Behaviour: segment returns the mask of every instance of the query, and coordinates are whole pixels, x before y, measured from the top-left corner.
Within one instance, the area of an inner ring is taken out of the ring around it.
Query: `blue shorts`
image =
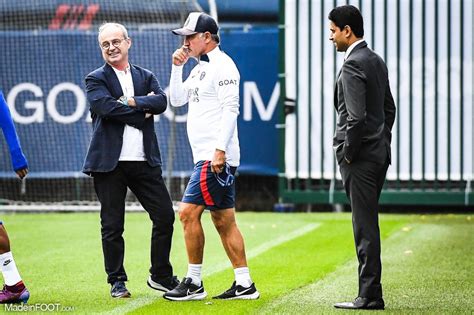
[[[226,209],[235,207],[235,184],[233,178],[237,168],[235,167],[226,167],[223,172],[218,175],[211,171],[211,161],[199,161],[195,166],[182,199],[182,202],[198,205],[204,205],[207,209],[212,210]],[[230,181],[227,179],[233,179]]]

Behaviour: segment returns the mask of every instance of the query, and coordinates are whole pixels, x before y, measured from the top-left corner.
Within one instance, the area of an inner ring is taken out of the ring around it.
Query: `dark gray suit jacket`
[[[120,83],[114,71],[110,65],[106,64],[86,76],[85,80],[87,99],[90,105],[93,131],[92,137],[82,171],[87,174],[95,172],[109,172],[116,168],[122,147],[124,128],[126,124],[142,130],[144,151],[148,164],[153,167],[161,165],[161,157],[154,127],[154,121],[153,116],[145,120],[145,113],[158,114],[163,113],[167,106],[167,99],[156,78],[151,71],[134,65],[130,65],[134,89],[134,99],[137,107],[132,108],[117,101],[123,94]],[[147,95],[153,91],[155,95]]]
[[[390,163],[391,155],[390,151],[391,133],[396,111],[393,98],[389,87],[388,70],[383,60],[367,46],[365,41],[358,44],[352,51],[344,63],[338,75],[335,87],[334,98],[334,105],[338,114],[336,128],[333,140],[333,145],[339,165],[344,158],[352,162],[358,159],[383,163],[387,161]]]

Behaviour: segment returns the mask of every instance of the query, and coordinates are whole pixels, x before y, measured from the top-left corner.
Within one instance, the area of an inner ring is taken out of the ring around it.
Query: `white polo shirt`
[[[192,149],[194,163],[203,160],[212,160],[216,149],[225,150],[228,165],[238,167],[240,162],[240,152],[237,128],[237,118],[239,114],[239,94],[240,74],[233,60],[217,47],[207,54],[209,62],[201,60],[192,70],[188,78],[183,83],[182,74],[183,66],[172,65],[170,84],[170,104],[177,107],[188,103],[187,130],[189,141]]]
[[[143,141],[143,132],[138,129],[128,125],[125,125],[123,136],[123,142],[121,151],[119,161],[146,161],[144,150]],[[112,67],[116,74],[121,86],[123,92],[125,97],[130,98],[134,96],[134,90],[133,81],[129,65],[123,72]]]

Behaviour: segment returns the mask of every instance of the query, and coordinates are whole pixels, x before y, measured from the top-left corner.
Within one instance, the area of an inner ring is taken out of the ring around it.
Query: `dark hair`
[[[332,9],[328,16],[329,20],[330,20],[338,27],[342,30],[346,25],[351,27],[352,32],[354,33],[356,37],[361,38],[364,36],[363,18],[358,8],[354,6],[350,5],[344,5]]]

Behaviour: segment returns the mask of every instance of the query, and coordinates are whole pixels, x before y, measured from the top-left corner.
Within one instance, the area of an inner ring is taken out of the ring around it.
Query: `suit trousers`
[[[370,161],[357,160],[348,165],[344,160],[340,165],[340,170],[345,190],[351,206],[353,230],[356,251],[359,263],[358,273],[359,279],[359,292],[358,296],[369,298],[378,298],[382,297],[381,273],[382,269],[380,254],[381,250],[378,217],[379,206],[378,202],[385,178],[388,167],[388,161],[383,164]]]
[[[116,281],[127,281],[127,276],[123,265],[124,257],[124,240],[122,235],[124,231],[125,202],[127,187],[133,192],[143,207],[147,211],[152,222],[151,247],[151,264],[150,273],[157,279],[164,279],[173,275],[173,271],[170,261],[170,254],[175,216],[170,196],[163,179],[161,167],[150,167],[146,161],[121,161],[113,171],[102,173],[93,173],[95,191],[101,204],[101,226],[102,244],[106,274],[108,275],[107,282],[112,284]]]

